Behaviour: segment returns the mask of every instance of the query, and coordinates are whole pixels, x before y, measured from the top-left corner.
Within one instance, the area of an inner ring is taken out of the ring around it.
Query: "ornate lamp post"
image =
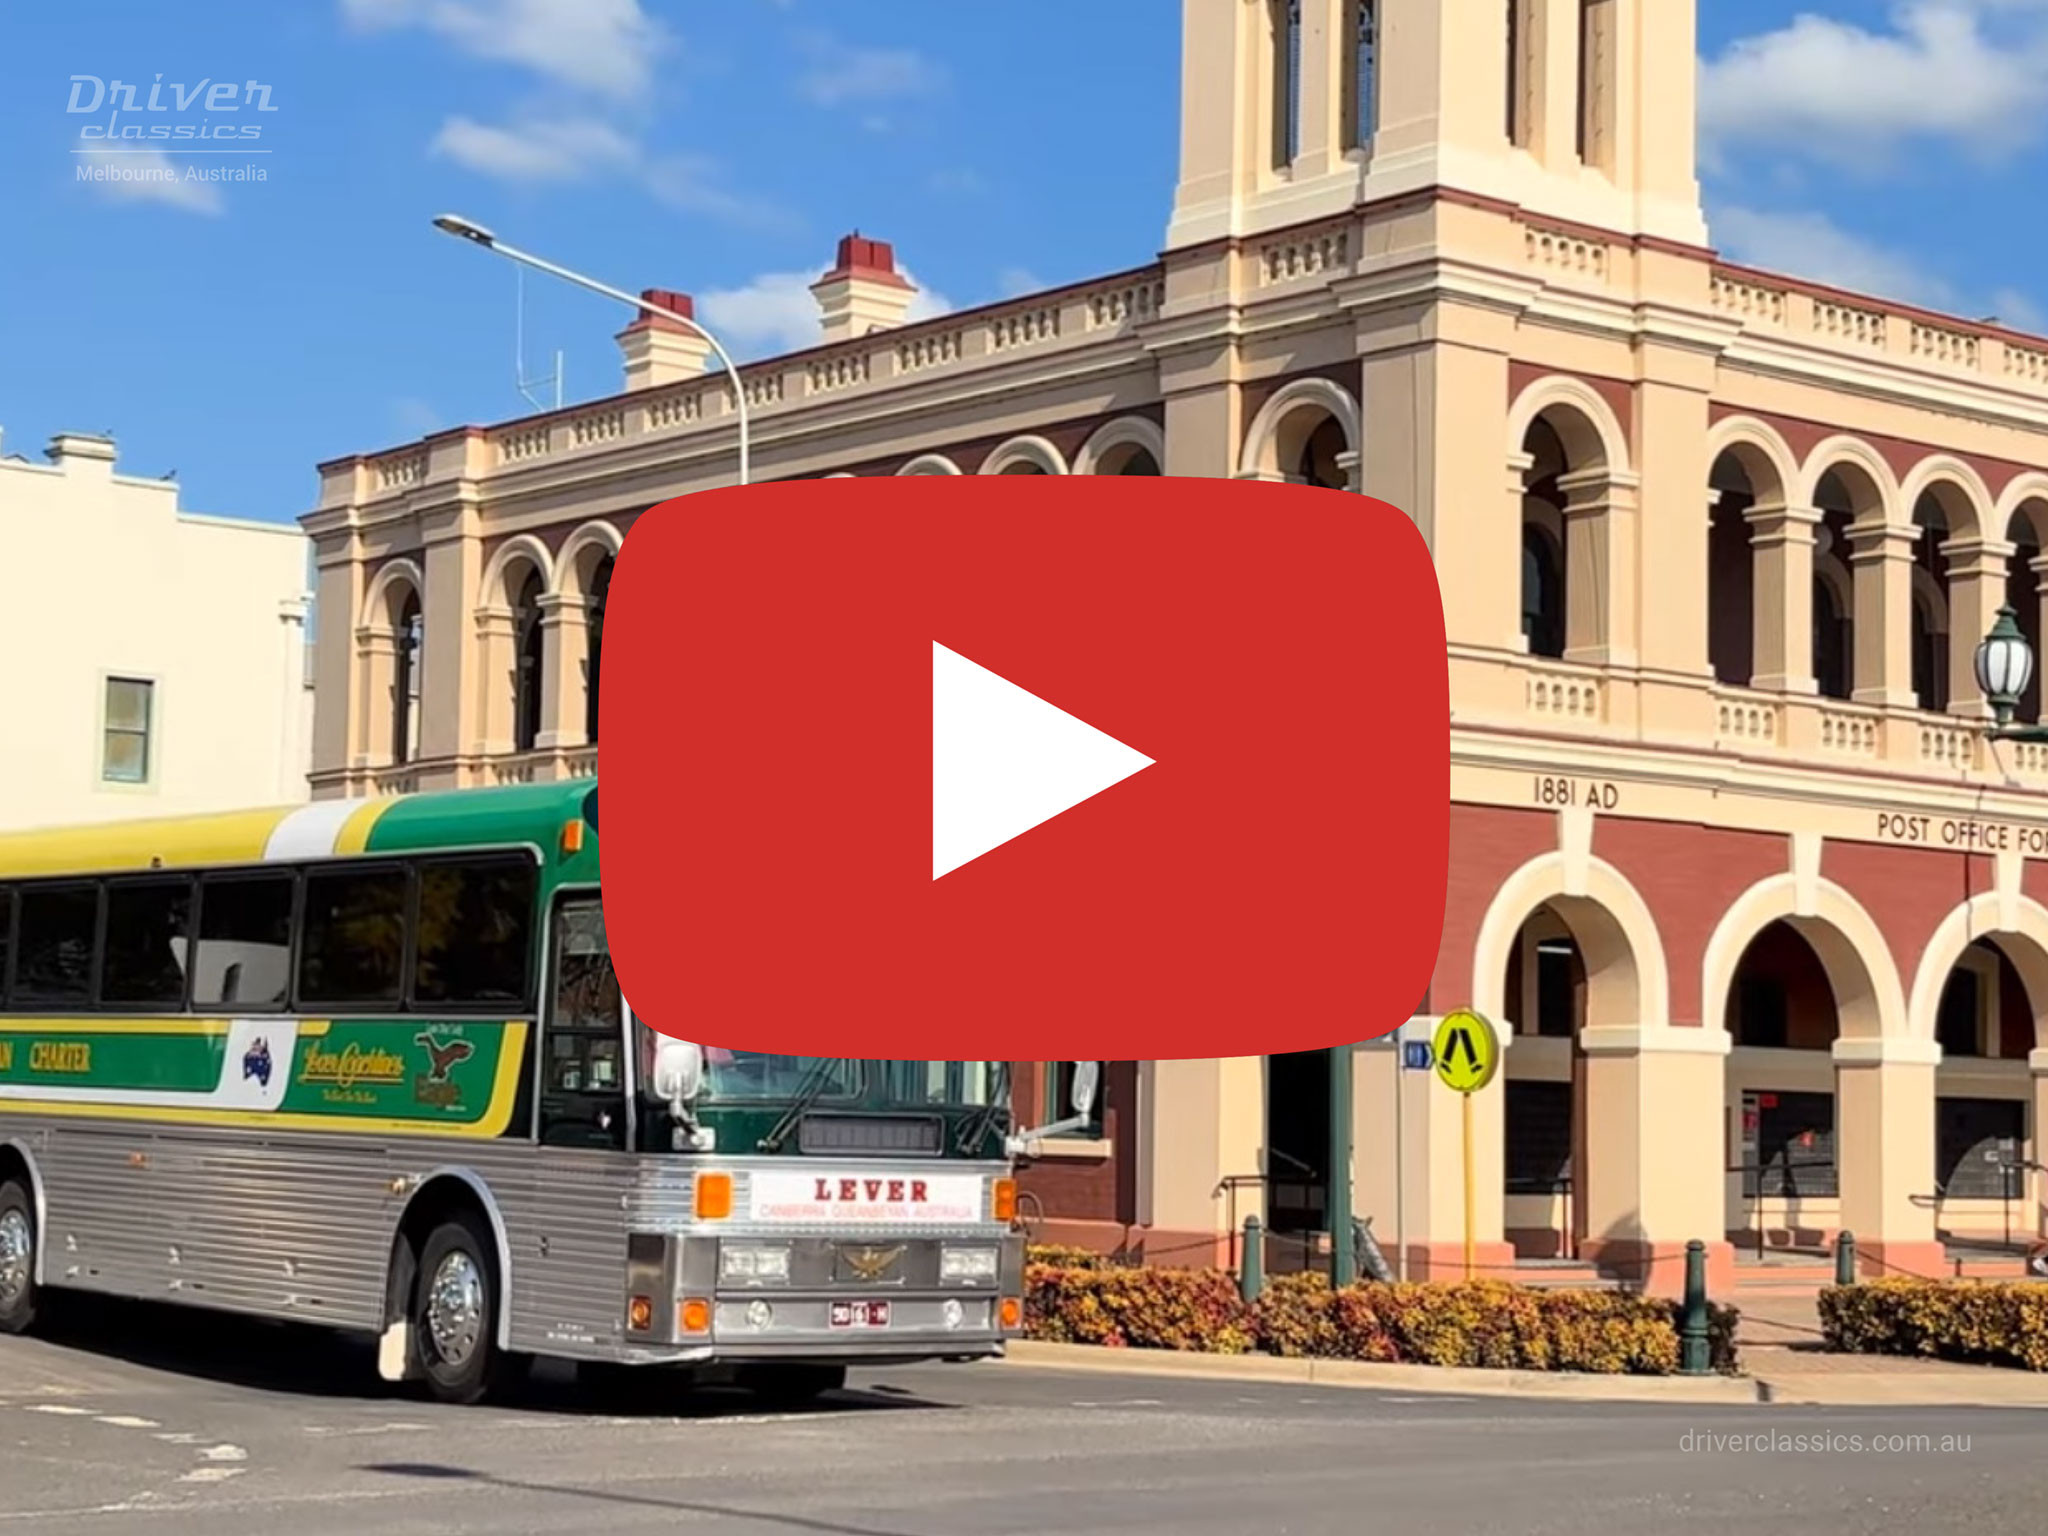
[[[2048,743],[2048,725],[2017,725],[2012,722],[2018,703],[2034,673],[2035,661],[2034,650],[2018,626],[2015,610],[2010,605],[2001,607],[1990,632],[1977,648],[1974,660],[1975,678],[1994,714],[1994,724],[1988,732],[1991,739]]]

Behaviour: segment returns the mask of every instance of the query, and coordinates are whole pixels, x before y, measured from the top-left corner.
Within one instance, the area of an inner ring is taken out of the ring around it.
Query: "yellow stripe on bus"
[[[0,1017],[0,1034],[42,1033],[52,1035],[89,1034],[111,1034],[224,1036],[230,1032],[233,1021],[221,1020],[137,1018],[103,1019],[58,1018],[42,1019]],[[323,1038],[332,1027],[328,1021],[296,1021],[297,1038]],[[250,1017],[249,1022],[277,1021],[293,1023],[289,1016],[262,1015]]]
[[[0,834],[0,876],[15,877],[67,874],[90,874],[149,869],[156,860],[166,867],[260,862],[271,833],[296,807],[275,807],[257,810],[163,819],[137,820]]]
[[[364,852],[371,832],[378,819],[395,802],[392,796],[366,802],[350,815],[336,834],[333,846],[336,855],[355,855]]]

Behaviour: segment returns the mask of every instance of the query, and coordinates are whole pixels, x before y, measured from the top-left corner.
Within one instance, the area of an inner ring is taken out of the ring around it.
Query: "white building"
[[[0,569],[7,577],[0,612],[0,725],[8,749],[0,757],[0,827],[17,828],[292,803],[306,799],[311,710],[306,630],[310,597],[307,537],[295,526],[196,515],[179,510],[177,484],[116,474],[112,440],[67,433],[53,438],[42,465],[14,454],[0,459]]]

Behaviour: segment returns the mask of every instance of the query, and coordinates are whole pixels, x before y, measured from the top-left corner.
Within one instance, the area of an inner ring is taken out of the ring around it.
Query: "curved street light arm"
[[[745,384],[735,361],[715,337],[693,319],[597,281],[501,242],[487,232],[461,221],[436,221],[438,227],[508,258],[690,330],[710,346],[731,379],[738,421],[739,485],[750,484],[750,423]]]

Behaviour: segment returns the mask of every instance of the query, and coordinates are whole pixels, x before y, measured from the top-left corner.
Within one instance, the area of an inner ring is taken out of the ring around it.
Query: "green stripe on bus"
[[[279,1109],[284,1113],[466,1123],[481,1119],[491,1110],[508,1027],[499,1021],[333,1021],[324,1034],[298,1041],[291,1079]]]
[[[226,1033],[68,1031],[59,1026],[0,1036],[0,1084],[11,1086],[63,1087],[102,1090],[146,1090],[203,1093],[214,1091],[220,1080]]]
[[[564,825],[581,817],[584,800],[596,784],[592,779],[531,785],[504,786],[486,790],[460,790],[409,795],[391,802],[370,827],[365,852],[373,855],[448,850],[477,846],[536,845],[551,865],[561,856],[561,836]]]

